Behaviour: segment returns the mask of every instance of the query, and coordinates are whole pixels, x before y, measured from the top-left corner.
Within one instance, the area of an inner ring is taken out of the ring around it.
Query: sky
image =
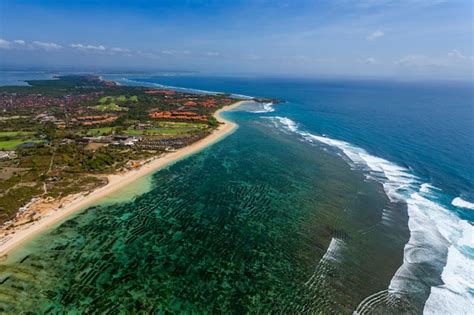
[[[473,37],[474,1],[470,0],[231,0],[177,0],[147,1],[143,0],[61,1],[46,0],[24,1],[2,0],[0,4],[0,67],[37,67],[47,69],[66,67],[85,69],[147,70],[151,71],[166,70],[197,71],[205,73],[310,76],[387,77],[457,79],[473,79],[474,55]]]

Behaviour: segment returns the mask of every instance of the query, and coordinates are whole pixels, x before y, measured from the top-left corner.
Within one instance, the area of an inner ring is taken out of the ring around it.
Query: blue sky
[[[2,0],[0,6],[0,66],[26,66],[57,67],[62,66],[158,70],[162,69],[187,70],[215,73],[289,74],[299,76],[353,76],[463,78],[473,78],[473,0],[353,0],[309,1],[257,0],[207,1],[203,0],[173,1],[74,1],[20,1]]]

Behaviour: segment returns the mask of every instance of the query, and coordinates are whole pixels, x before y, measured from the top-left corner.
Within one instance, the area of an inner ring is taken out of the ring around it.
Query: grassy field
[[[188,127],[198,129],[204,129],[208,127],[207,124],[203,123],[199,123],[181,122],[159,122],[158,125],[160,127]]]
[[[105,97],[101,97],[98,102],[100,104],[106,104],[112,102],[113,102],[115,101],[115,97],[109,96],[103,96]]]
[[[128,108],[119,106],[117,104],[113,103],[108,103],[110,104],[102,104],[92,107],[94,108],[101,111],[124,111],[128,110]]]
[[[181,135],[190,134],[207,128],[206,124],[193,123],[179,122],[159,122],[155,128],[147,129],[144,130],[130,129],[124,131],[124,134],[137,136],[140,135]]]
[[[133,129],[125,130],[123,133],[127,135],[133,136],[146,135],[174,135],[185,134],[189,133],[195,129],[185,128],[154,128],[156,129],[138,130]]]
[[[138,101],[138,97],[136,95],[130,96],[127,100],[127,97],[123,95],[121,95],[116,97],[112,96],[105,96],[100,98],[98,102],[100,103],[98,104],[105,104],[115,102],[122,102],[122,103],[127,101],[136,102]]]
[[[138,101],[138,97],[136,95],[132,96],[127,99],[127,97],[123,95],[121,95],[116,97],[114,96],[107,96],[101,97],[98,102],[100,104],[92,108],[94,108],[101,111],[123,111],[128,110],[128,108],[117,105],[117,103],[124,103],[128,101],[132,102],[136,102]]]
[[[9,137],[19,137],[30,136],[34,134],[34,132],[20,131],[0,131],[0,138]]]
[[[129,129],[124,131],[123,133],[127,135],[132,135],[136,136],[141,135],[180,135],[192,133],[198,130],[199,129],[189,128],[152,128],[154,129],[141,130]]]
[[[195,123],[177,122],[160,122],[154,128],[148,129],[134,129],[132,128],[121,131],[120,134],[132,136],[151,135],[181,135],[188,134],[202,130],[207,128],[206,124]],[[103,127],[99,128],[93,128],[86,131],[86,136],[96,136],[109,135],[117,128],[113,127]]]
[[[87,130],[87,135],[90,136],[98,136],[111,134],[112,132],[115,128],[113,127],[104,127],[100,128],[95,128]]]
[[[0,141],[0,150],[12,150],[16,148],[18,146],[22,144],[30,142],[36,143],[40,143],[44,142],[42,140],[34,139],[12,139],[14,140],[10,140]]]

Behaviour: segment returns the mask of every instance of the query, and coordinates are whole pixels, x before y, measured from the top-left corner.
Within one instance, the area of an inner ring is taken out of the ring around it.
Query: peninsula
[[[243,101],[224,94],[212,95],[195,94],[163,89],[124,86],[92,76],[64,76],[55,80],[29,81],[30,87],[0,87],[0,107],[3,111],[0,121],[1,126],[0,139],[0,224],[0,256],[6,255],[20,244],[60,222],[77,211],[87,207],[113,192],[127,186],[137,179],[198,151],[217,141],[234,130],[236,125],[220,116],[220,112],[239,106]]]

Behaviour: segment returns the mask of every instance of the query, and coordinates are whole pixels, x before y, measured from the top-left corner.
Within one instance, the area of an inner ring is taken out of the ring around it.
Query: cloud
[[[111,49],[112,52],[121,53],[126,53],[130,52],[130,50],[125,48],[123,48],[115,47]]]
[[[208,56],[219,56],[220,54],[221,53],[210,51],[205,54]]]
[[[191,52],[187,50],[182,51],[172,50],[162,50],[161,53],[167,55],[189,55]]]
[[[98,46],[92,45],[86,45],[78,43],[77,44],[73,44],[69,45],[69,47],[85,51],[105,51],[105,46],[101,45],[96,45]]]
[[[366,37],[367,40],[369,41],[373,41],[384,36],[385,34],[381,30],[377,30],[373,32]]]
[[[12,46],[11,42],[8,41],[0,38],[0,49],[8,49],[12,48]]]
[[[429,56],[421,54],[413,54],[407,55],[399,59],[395,64],[403,66],[420,67],[458,67],[472,66],[472,62],[474,61],[473,57],[463,55],[460,51],[456,50],[452,50],[446,54],[437,56]]]
[[[445,66],[447,65],[447,61],[441,58],[436,58],[428,56],[421,54],[411,54],[403,57],[399,59],[399,60],[395,62],[397,65],[406,66],[429,67],[438,67]]]
[[[148,52],[144,52],[139,50],[137,52],[136,50],[136,55],[152,59],[159,59],[161,56],[158,54]]]
[[[308,65],[323,64],[328,64],[333,63],[337,61],[335,58],[322,57],[318,57],[303,55],[294,55],[292,56],[285,57],[282,59],[276,59],[273,61],[280,62],[292,62],[298,64]],[[257,56],[253,56],[255,57],[249,59],[258,59],[261,57]],[[268,60],[268,58],[265,59]]]
[[[61,49],[62,47],[62,46],[52,42],[45,42],[37,41],[33,41],[33,45],[39,48],[46,50],[54,50]]]
[[[453,50],[452,51],[448,53],[448,57],[458,59],[466,59],[466,56],[465,56],[458,50],[455,49]]]
[[[371,57],[369,57],[365,59],[356,59],[357,63],[364,64],[376,64],[379,62],[375,59],[377,58]]]
[[[23,40],[18,39],[11,41],[9,41],[4,39],[0,39],[0,49],[23,49],[28,48],[25,41]]]
[[[243,59],[246,60],[260,60],[262,57],[258,55],[254,54],[247,54],[243,56]]]
[[[377,63],[376,59],[372,57],[370,57],[366,59],[365,62],[369,64],[373,64]]]

